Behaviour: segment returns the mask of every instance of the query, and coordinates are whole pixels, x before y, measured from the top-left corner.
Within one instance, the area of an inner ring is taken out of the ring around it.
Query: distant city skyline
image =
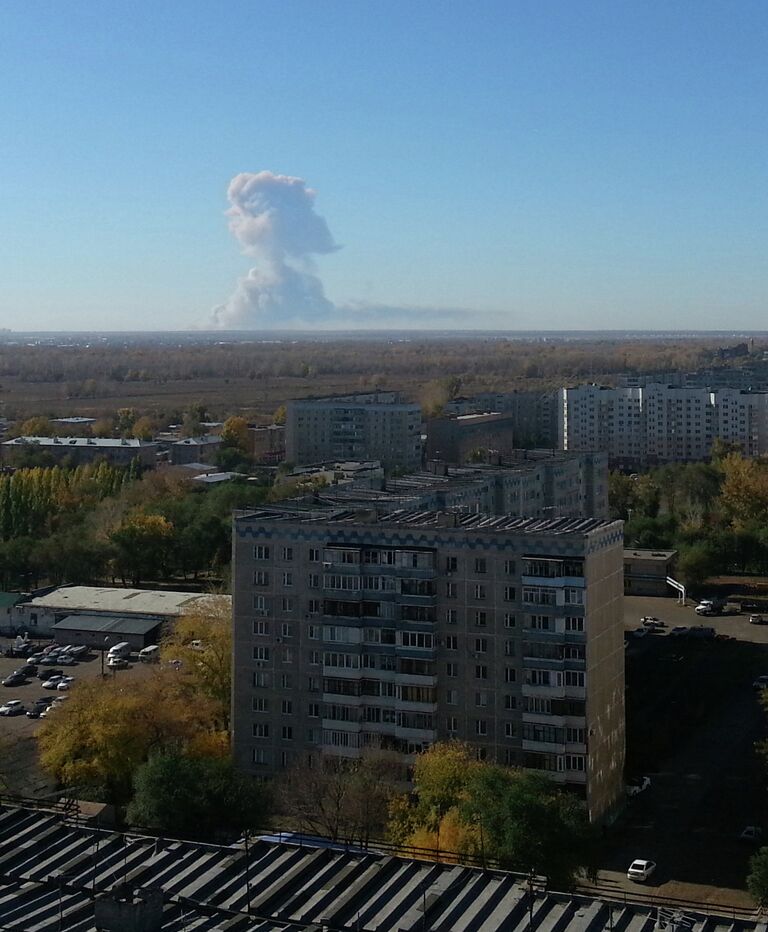
[[[766,120],[768,6],[755,1],[702,0],[569,3],[565,0],[431,4],[334,0],[328,4],[192,0],[179,6],[136,2],[9,0],[0,6],[1,156],[0,204],[0,325],[17,331],[238,329],[595,330],[762,330],[768,305]],[[317,238],[264,239],[253,227],[282,208],[294,223],[301,202]],[[263,183],[288,178],[294,201],[270,201]]]

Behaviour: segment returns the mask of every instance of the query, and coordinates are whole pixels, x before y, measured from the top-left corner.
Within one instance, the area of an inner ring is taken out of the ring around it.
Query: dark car
[[[38,679],[42,680],[46,680],[58,675],[63,675],[63,670],[47,669],[41,669],[36,675]]]
[[[37,674],[39,668],[34,664],[28,663],[21,666],[18,670],[13,672],[25,676],[33,676]]]
[[[695,626],[690,628],[689,635],[691,638],[712,639],[716,638],[716,632],[714,628],[702,626]]]
[[[23,674],[13,673],[2,680],[2,685],[8,687],[13,687],[25,684],[26,678]]]

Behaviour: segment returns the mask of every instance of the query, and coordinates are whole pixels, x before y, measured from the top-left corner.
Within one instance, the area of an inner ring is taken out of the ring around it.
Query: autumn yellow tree
[[[122,578],[130,577],[135,585],[140,585],[142,579],[166,577],[174,534],[174,525],[161,515],[149,514],[138,511],[125,517],[119,525],[109,534],[109,539],[116,551],[116,567]]]
[[[753,521],[759,522],[763,524],[768,523],[768,469],[764,463],[752,458],[745,458],[736,453],[731,453],[719,460],[719,467],[723,476],[720,495],[720,505],[735,528],[743,527]]]
[[[170,633],[161,643],[161,658],[164,663],[171,663],[178,668],[178,684],[181,692],[191,700],[202,694],[211,704],[217,729],[226,733],[229,727],[231,700],[232,666],[232,619],[231,598],[223,595],[212,595],[206,598],[194,601],[192,608],[179,617]]]
[[[227,446],[235,448],[244,453],[249,452],[250,442],[250,435],[247,421],[243,417],[237,416],[230,416],[224,423],[221,430],[220,435],[223,444]]]
[[[110,680],[88,680],[80,682],[69,694],[69,701],[48,718],[39,732],[40,761],[43,768],[63,785],[94,793],[115,804],[122,805],[129,799],[134,771],[153,753],[168,749],[188,748],[193,752],[209,753],[210,747],[198,745],[200,735],[210,733],[215,727],[212,705],[204,695],[192,703],[184,693],[173,668],[159,668],[149,676],[125,685],[119,674]]]

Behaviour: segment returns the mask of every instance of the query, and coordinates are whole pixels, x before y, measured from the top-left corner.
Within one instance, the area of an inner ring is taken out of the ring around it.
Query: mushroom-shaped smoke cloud
[[[326,223],[314,210],[315,192],[307,187],[303,179],[262,171],[258,173],[240,173],[231,180],[228,190],[229,208],[227,212],[230,229],[242,245],[244,253],[258,262],[238,283],[234,292],[225,304],[213,309],[210,326],[222,329],[262,329],[303,324],[310,326],[333,317],[335,306],[325,297],[321,281],[312,272],[311,255],[329,253],[337,249]]]

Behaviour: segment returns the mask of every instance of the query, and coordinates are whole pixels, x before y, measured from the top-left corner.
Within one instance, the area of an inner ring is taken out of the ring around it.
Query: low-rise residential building
[[[592,820],[611,817],[623,798],[624,734],[623,523],[580,518],[546,519],[448,512],[311,509],[275,509],[235,517],[233,545],[233,611],[234,623],[233,748],[239,765],[253,774],[274,775],[310,754],[357,758],[371,748],[399,752],[405,764],[435,741],[455,738],[470,742],[480,759],[533,769],[582,795]]]
[[[285,459],[286,451],[286,445],[285,441],[286,431],[284,426],[275,424],[261,427],[250,428],[249,433],[251,444],[251,452],[255,463],[267,465],[277,465]]]
[[[213,460],[221,447],[221,437],[216,435],[205,435],[201,436],[181,439],[170,444],[170,461],[172,465],[183,465],[189,463],[207,463]]]
[[[12,461],[16,453],[27,451],[38,451],[46,453],[57,462],[66,460],[72,463],[88,463],[103,459],[115,465],[128,465],[136,459],[144,466],[154,466],[159,448],[158,444],[133,438],[52,437],[20,436],[4,442],[0,445],[3,460]]]

